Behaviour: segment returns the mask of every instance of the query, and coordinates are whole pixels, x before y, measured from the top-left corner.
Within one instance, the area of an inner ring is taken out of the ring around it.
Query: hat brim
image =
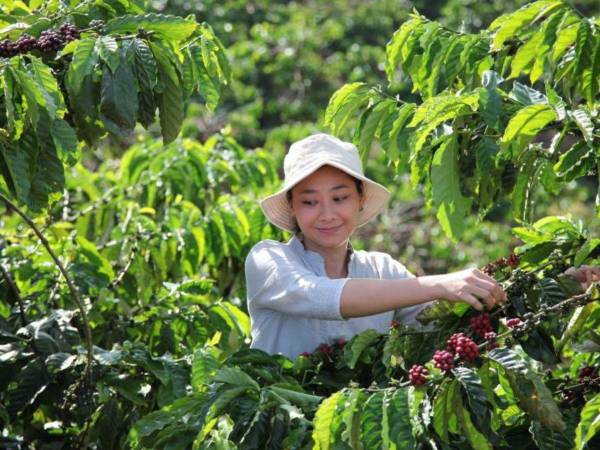
[[[313,173],[322,166],[328,165],[334,167],[363,182],[363,194],[364,198],[362,211],[359,214],[357,227],[359,227],[367,223],[382,211],[386,206],[390,196],[390,192],[386,188],[361,174],[355,172],[340,164],[330,161],[320,161],[312,167],[308,167],[300,174],[293,179],[288,181],[282,189],[260,201],[260,206],[268,220],[277,227],[290,232],[296,232],[295,227],[296,223],[286,197],[286,193],[302,180]]]

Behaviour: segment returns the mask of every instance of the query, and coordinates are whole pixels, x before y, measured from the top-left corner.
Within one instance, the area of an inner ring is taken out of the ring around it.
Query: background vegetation
[[[432,1],[224,2],[113,0],[50,2],[33,1],[0,3],[0,318],[0,448],[447,448],[593,448],[598,445],[600,312],[597,287],[585,293],[561,273],[567,266],[598,262],[597,218],[600,81],[600,8],[593,0],[577,1],[512,2]],[[389,210],[356,233],[354,247],[388,252],[419,275],[485,265],[510,291],[511,305],[491,314],[487,338],[471,320],[485,320],[463,307],[437,308],[421,319],[433,325],[426,334],[394,324],[386,335],[368,331],[347,342],[330,342],[295,360],[251,350],[243,273],[244,258],[255,243],[266,238],[284,240],[289,237],[267,223],[256,201],[278,187],[282,157],[291,142],[320,129],[357,142],[368,174],[393,190]],[[470,360],[456,349],[450,374],[439,368],[448,337],[460,331],[477,346],[480,357]],[[428,383],[417,382],[411,366],[428,367]],[[518,266],[501,259],[517,247]]]

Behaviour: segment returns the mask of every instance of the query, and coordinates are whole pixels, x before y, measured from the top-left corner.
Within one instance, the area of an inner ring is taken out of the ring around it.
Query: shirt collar
[[[322,256],[317,252],[310,250],[305,249],[304,245],[301,239],[301,233],[297,233],[287,242],[291,247],[308,261],[318,268],[322,275],[326,274],[325,273],[324,260]],[[350,270],[350,267],[355,255],[354,249],[349,240],[347,250],[349,255],[349,259],[348,270]]]

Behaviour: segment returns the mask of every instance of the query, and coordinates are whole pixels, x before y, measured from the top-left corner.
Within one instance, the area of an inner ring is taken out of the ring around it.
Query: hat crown
[[[341,141],[340,139],[325,133],[318,133],[305,138],[292,144],[287,154],[284,159],[284,173],[286,181],[293,179],[298,172],[306,170],[307,166],[311,166],[314,164],[323,165],[330,161],[339,167],[344,167],[356,173],[363,174],[362,164],[358,150],[353,144]]]

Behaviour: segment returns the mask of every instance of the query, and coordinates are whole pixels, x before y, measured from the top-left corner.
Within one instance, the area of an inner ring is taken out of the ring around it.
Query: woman
[[[271,353],[281,353],[293,359],[302,352],[311,352],[321,343],[329,343],[338,338],[348,339],[369,328],[386,333],[392,318],[409,325],[417,325],[416,316],[435,299],[468,303],[479,311],[506,300],[506,294],[494,279],[475,268],[442,275],[415,277],[401,264],[384,252],[354,251],[349,240],[355,230],[369,221],[384,209],[389,197],[388,189],[364,176],[358,151],[355,146],[321,132],[292,144],[284,160],[284,186],[280,191],[262,200],[260,205],[269,221],[280,228],[296,234],[286,243],[270,240],[261,241],[252,248],[246,260],[247,303],[251,321],[252,347]]]

